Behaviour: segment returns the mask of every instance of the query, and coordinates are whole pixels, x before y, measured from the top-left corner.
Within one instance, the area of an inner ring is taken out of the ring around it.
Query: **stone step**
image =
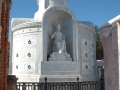
[[[70,58],[70,54],[66,53],[59,53],[61,54],[57,53],[54,53],[50,55],[49,61],[72,61],[72,58]]]
[[[56,56],[55,55],[55,54],[51,54],[50,57]],[[68,57],[70,57],[70,54],[67,54],[69,55],[65,55]]]

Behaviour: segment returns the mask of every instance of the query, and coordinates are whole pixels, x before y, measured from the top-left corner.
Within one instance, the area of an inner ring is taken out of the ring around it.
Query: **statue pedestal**
[[[76,82],[76,78],[79,77],[79,80],[82,81],[82,79],[80,73],[80,64],[76,61],[77,62],[67,61],[42,61],[41,64],[41,73],[40,82],[44,82],[44,78],[47,77],[47,81],[50,82]]]
[[[63,53],[53,52],[54,53],[50,55],[49,61],[72,61],[72,58],[70,58],[70,54],[66,53],[68,52]]]

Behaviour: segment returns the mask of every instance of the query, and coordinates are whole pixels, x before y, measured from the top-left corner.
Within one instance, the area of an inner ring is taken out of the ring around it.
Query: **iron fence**
[[[36,82],[37,83],[33,82],[17,82],[16,89],[19,90],[105,90],[104,87],[104,82],[102,81],[93,81],[83,82],[79,82],[79,78],[78,77],[76,82],[47,82],[47,78],[45,78],[45,82],[38,83]]]

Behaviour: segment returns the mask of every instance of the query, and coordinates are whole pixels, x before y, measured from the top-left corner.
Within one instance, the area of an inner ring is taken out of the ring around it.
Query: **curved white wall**
[[[20,21],[23,22],[23,20],[19,19],[15,19],[17,20],[13,20],[12,25],[13,25],[12,30],[12,36],[11,43],[12,49],[11,47],[12,51],[11,51],[12,53],[10,63],[10,69],[12,70],[9,70],[9,74],[12,74],[17,76],[18,77],[19,77],[18,81],[21,82],[31,82],[29,81],[35,82],[39,82],[39,78],[41,74],[40,70],[41,68],[41,63],[40,65],[42,53],[41,52],[41,43],[42,45],[41,37],[42,33],[41,35],[41,26],[40,22],[30,22],[20,23]],[[27,21],[29,21],[28,19]],[[17,22],[17,26],[16,24]],[[19,23],[21,24],[18,24]]]
[[[81,71],[82,80],[85,81],[95,81],[96,79],[96,67],[95,63],[96,57],[96,48],[95,31],[94,27],[91,26],[83,23],[78,23],[78,52],[79,56],[78,54],[81,64],[81,66],[80,64],[82,70]]]

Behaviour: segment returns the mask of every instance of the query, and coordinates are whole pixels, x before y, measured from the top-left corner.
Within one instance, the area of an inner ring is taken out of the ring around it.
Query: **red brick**
[[[0,34],[1,39],[0,40],[0,90],[7,90],[7,80],[8,66],[8,35],[9,21],[10,10],[9,6],[9,2],[11,2],[11,0],[2,0],[2,1],[6,2],[2,4],[2,8],[1,19],[2,32]]]

